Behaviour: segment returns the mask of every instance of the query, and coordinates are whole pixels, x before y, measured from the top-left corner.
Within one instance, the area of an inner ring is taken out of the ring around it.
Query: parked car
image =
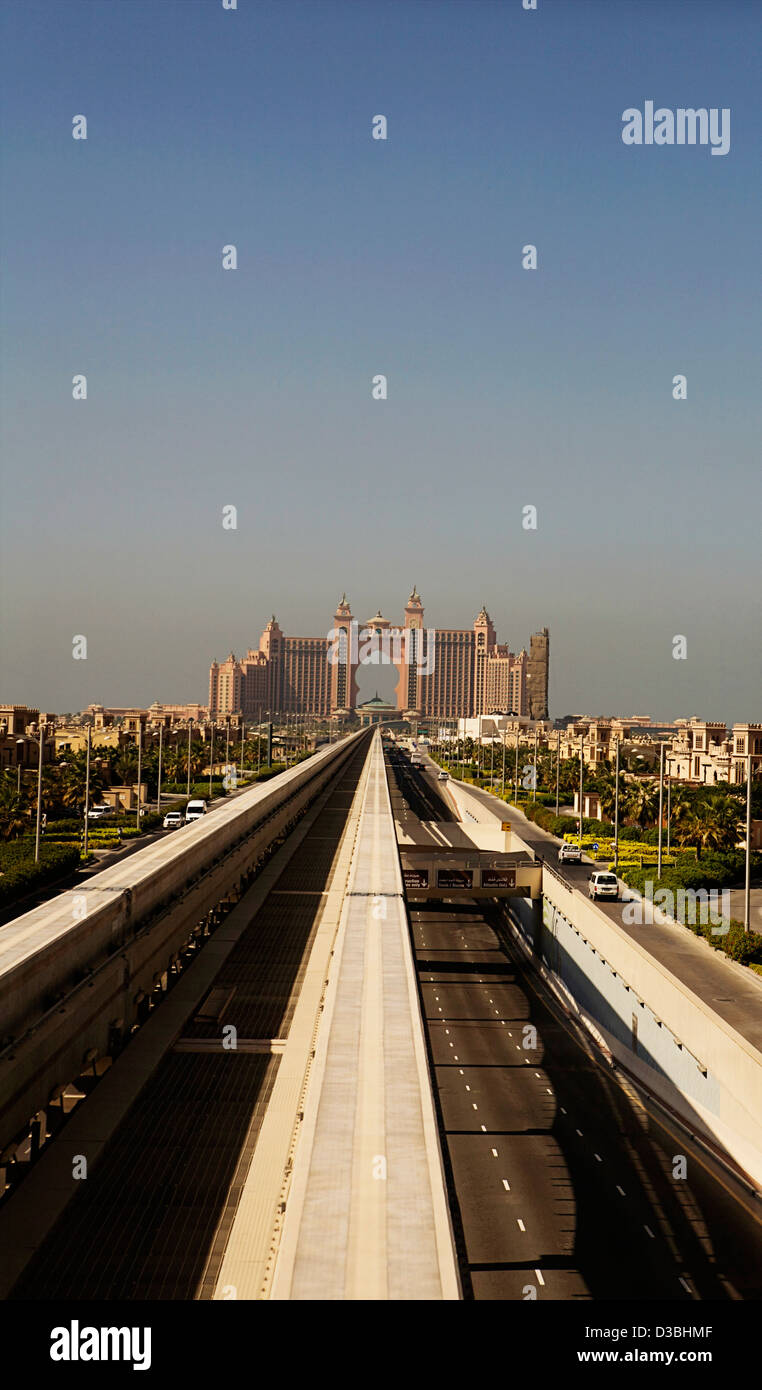
[[[196,799],[188,802],[185,811],[185,822],[189,823],[198,819],[207,813],[207,802],[203,799]]]
[[[589,895],[593,900],[600,898],[610,900],[619,900],[619,885],[616,875],[608,871],[597,871],[591,875],[589,882]]]
[[[112,806],[105,804],[95,804],[88,812],[88,819],[96,820],[108,817],[113,817],[116,813]]]
[[[173,828],[177,828],[183,825],[184,821],[184,817],[182,812],[178,810],[171,810],[166,813],[163,822],[163,828],[168,829]]]
[[[580,846],[565,841],[560,847],[558,853],[558,859],[560,862],[573,863],[582,863],[582,852]]]

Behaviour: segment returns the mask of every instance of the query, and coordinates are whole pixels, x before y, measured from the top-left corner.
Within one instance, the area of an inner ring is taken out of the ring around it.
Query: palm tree
[[[64,807],[78,811],[84,807],[86,797],[87,777],[86,759],[75,758],[64,769],[60,781],[60,798]],[[91,760],[90,773],[90,802],[98,801],[103,790],[104,782],[100,767],[96,764],[95,760]]]
[[[596,780],[602,815],[609,820],[613,820],[614,816],[616,792],[616,774],[607,768],[599,772]],[[619,800],[620,812],[625,803],[627,789],[623,774],[620,770],[619,783]]]
[[[658,791],[656,783],[650,780],[637,780],[629,786],[626,798],[626,812],[629,820],[637,825],[643,830],[656,819],[658,812]]]
[[[727,851],[736,847],[745,830],[745,821],[737,801],[733,796],[726,794],[718,797],[695,800],[693,808],[684,818],[680,825],[678,832],[681,843],[695,846],[699,858],[702,850]]]
[[[17,792],[16,774],[5,769],[0,784],[0,837],[5,840],[19,837],[30,826],[32,811],[31,804],[27,789],[22,789],[21,794]]]

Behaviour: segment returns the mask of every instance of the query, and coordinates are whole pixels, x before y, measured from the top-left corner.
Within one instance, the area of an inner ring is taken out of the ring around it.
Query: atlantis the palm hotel
[[[285,636],[273,615],[263,631],[258,647],[238,660],[232,652],[225,661],[211,663],[208,711],[212,719],[240,713],[246,719],[262,718],[262,714],[309,714],[326,718],[348,719],[355,715],[366,722],[374,715],[378,718],[451,720],[498,712],[510,712],[535,720],[547,719],[549,644],[547,627],[531,637],[530,650],[515,654],[498,642],[493,624],[484,606],[469,629],[426,628],[423,601],[414,587],[405,606],[403,624],[395,626],[379,612],[362,624],[354,617],[345,595],[338,605],[326,637]],[[397,671],[396,706],[377,700],[358,706],[357,671],[363,665],[393,664]]]

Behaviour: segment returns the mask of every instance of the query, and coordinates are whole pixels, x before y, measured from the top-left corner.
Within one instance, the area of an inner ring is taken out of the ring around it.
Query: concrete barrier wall
[[[583,893],[568,886],[544,864],[542,916],[534,904],[511,900],[511,919],[529,949],[540,958],[568,1001],[612,1055],[696,1131],[723,1148],[762,1189],[762,1054],[630,936]],[[467,788],[447,784],[456,804],[482,824],[498,822],[499,816],[477,800]],[[512,829],[511,849],[520,848],[524,843]]]
[[[55,1090],[79,1075],[85,1055],[107,1053],[113,1028],[124,1035],[136,1021],[138,999],[151,993],[196,925],[241,879],[266,850],[339,771],[365,734],[353,735],[211,812],[207,817],[160,840],[0,929],[0,1025],[5,1043],[0,1051],[0,1148],[9,1143],[35,1113],[46,1106]]]

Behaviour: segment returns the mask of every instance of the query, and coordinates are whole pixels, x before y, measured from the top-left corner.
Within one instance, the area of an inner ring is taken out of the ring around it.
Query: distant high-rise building
[[[528,716],[535,720],[543,720],[548,718],[549,645],[549,634],[546,626],[539,633],[531,635],[527,675]]]
[[[512,653],[507,645],[497,643],[494,625],[484,605],[470,629],[426,628],[423,601],[414,586],[405,606],[403,626],[395,628],[379,611],[362,626],[355,620],[345,594],[334,612],[331,629],[325,637],[291,637],[284,635],[273,615],[256,648],[238,660],[232,652],[224,663],[213,662],[210,670],[209,705],[211,717],[240,712],[247,718],[261,717],[262,713],[311,713],[322,717],[357,706],[357,670],[372,649],[375,664],[392,663],[397,670],[396,707],[400,713],[445,719],[511,711],[538,719],[547,718],[549,643],[547,627],[531,638],[530,652]]]

